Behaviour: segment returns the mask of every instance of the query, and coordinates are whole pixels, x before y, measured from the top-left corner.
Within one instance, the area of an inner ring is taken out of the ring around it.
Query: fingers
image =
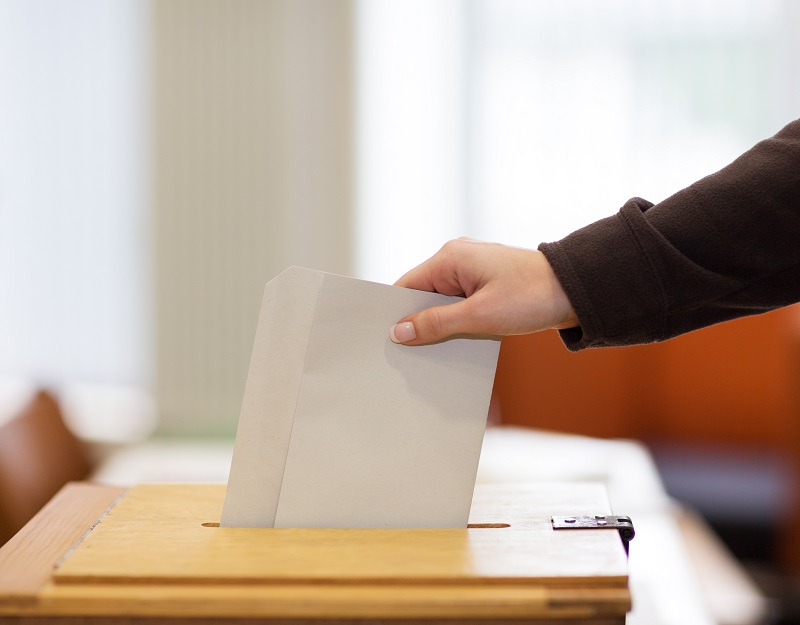
[[[436,291],[434,284],[436,276],[440,273],[437,269],[440,265],[439,258],[441,251],[406,273],[393,284],[401,287],[427,291]]]
[[[472,334],[485,333],[486,329],[476,326],[476,316],[469,313],[473,305],[468,299],[456,303],[428,308],[406,317],[390,328],[389,335],[393,342],[408,345],[423,345],[441,341],[458,334]]]
[[[407,273],[396,282],[394,286],[439,293],[447,295],[463,295],[464,289],[459,283],[457,277],[449,272],[447,268],[443,268],[438,257],[434,257]]]
[[[397,282],[398,286],[437,292],[449,295],[463,295],[467,298],[456,303],[424,310],[400,320],[390,331],[391,340],[406,345],[421,345],[441,341],[459,334],[489,334],[503,336],[536,332],[544,329],[573,327],[579,324],[572,305],[544,255],[539,251],[461,239],[449,242],[435,255],[405,275]]]
[[[468,259],[472,257],[474,251],[467,247],[472,240],[463,238],[449,241],[432,257],[408,272],[395,282],[396,286],[450,295],[463,295],[474,290],[473,280],[469,270],[470,266]]]
[[[398,344],[409,343],[416,339],[416,329],[413,321],[405,321],[403,322],[399,322],[390,328],[389,334],[390,338],[393,342]]]
[[[409,271],[394,283],[394,286],[429,291],[434,291],[429,275],[424,270],[422,265],[421,265]]]

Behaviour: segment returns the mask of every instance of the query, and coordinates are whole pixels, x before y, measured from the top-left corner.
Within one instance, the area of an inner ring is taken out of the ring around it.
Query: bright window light
[[[393,0],[362,0],[358,6],[358,99],[359,271],[362,276],[389,282],[427,257],[449,238],[465,235],[528,247],[559,238],[585,224],[616,212],[629,197],[638,196],[657,202],[719,168],[796,117],[800,99],[795,62],[800,50],[795,33],[800,25],[800,11],[793,3],[714,0],[635,1],[475,0],[468,2],[401,2]]]

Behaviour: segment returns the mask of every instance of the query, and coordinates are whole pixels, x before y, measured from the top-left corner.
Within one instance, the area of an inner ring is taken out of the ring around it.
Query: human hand
[[[433,257],[407,273],[394,284],[399,286],[451,295],[463,295],[467,298],[457,303],[430,308],[405,317],[390,329],[390,337],[394,342],[409,345],[429,344],[457,334],[481,334],[504,335],[526,334],[550,328],[565,328],[577,326],[579,322],[570,302],[544,255],[538,251],[461,238],[447,242]]]

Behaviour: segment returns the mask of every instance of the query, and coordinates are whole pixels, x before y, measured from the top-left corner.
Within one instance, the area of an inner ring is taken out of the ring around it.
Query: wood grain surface
[[[551,514],[608,511],[605,489],[589,483],[570,488],[555,485],[478,488],[470,521],[476,523],[506,523],[510,528],[450,529],[254,529],[207,527],[202,524],[219,520],[224,486],[186,485],[142,485],[133,487],[54,574],[58,584],[181,583],[245,584],[250,583],[353,583],[392,584],[403,581],[433,583],[486,584],[536,580],[549,585],[585,581],[592,586],[625,587],[627,579],[627,562],[616,531],[552,531],[549,519]]]
[[[55,565],[64,555],[104,513],[123,492],[121,488],[81,483],[71,483],[66,486],[19,532],[0,549],[0,607],[21,603],[31,603],[39,591],[50,578]]]
[[[539,622],[622,622],[631,602],[627,584],[627,562],[617,534],[614,530],[553,532],[549,522],[550,514],[608,513],[605,489],[597,484],[477,486],[470,521],[477,524],[506,524],[510,527],[443,530],[246,529],[217,527],[225,486],[187,485],[139,485],[129,490],[53,571],[31,583],[11,603],[7,580],[0,585],[0,615],[66,619],[118,617],[127,623],[139,618],[216,618],[261,619],[265,622],[305,619],[358,621],[382,619],[483,621],[529,619]],[[64,506],[85,508],[75,488],[63,493],[52,504],[56,511]],[[23,552],[48,532],[41,524],[29,530]],[[9,572],[0,565],[0,581],[9,578]],[[59,548],[62,554],[70,548],[62,543]],[[84,531],[95,521],[86,519]]]

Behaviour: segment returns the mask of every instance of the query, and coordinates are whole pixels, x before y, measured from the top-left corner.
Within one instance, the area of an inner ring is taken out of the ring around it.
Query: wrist
[[[553,307],[553,313],[554,323],[551,328],[562,330],[579,326],[580,322],[572,304],[561,283],[551,266],[545,255],[540,252],[545,263],[550,289],[550,296]]]

